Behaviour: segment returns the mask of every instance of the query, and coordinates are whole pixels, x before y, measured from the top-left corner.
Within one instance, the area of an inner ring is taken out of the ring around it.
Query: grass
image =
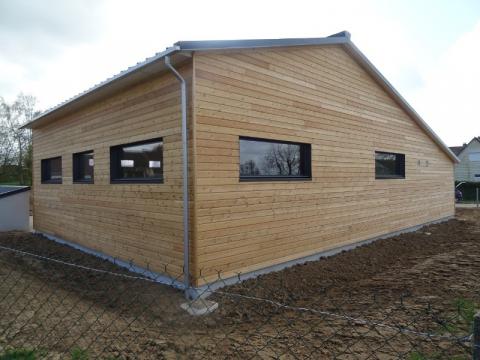
[[[46,354],[32,350],[24,349],[13,349],[9,350],[0,355],[0,360],[36,360],[42,358],[44,358]],[[78,348],[73,348],[70,353],[70,360],[89,360],[90,358],[86,350]]]
[[[476,305],[473,301],[466,299],[460,298],[455,300],[453,305],[455,306],[457,312],[456,316],[449,321],[441,324],[440,333],[447,335],[465,334],[465,332],[471,333],[473,331],[475,312],[476,314]],[[427,354],[415,351],[409,354],[408,360],[435,360],[444,358],[445,354],[439,353]],[[450,357],[449,360],[466,360],[470,358],[466,356]]]
[[[13,350],[9,350],[4,353],[0,355],[0,360],[35,360],[37,359],[37,355],[33,350],[19,349],[15,349]]]

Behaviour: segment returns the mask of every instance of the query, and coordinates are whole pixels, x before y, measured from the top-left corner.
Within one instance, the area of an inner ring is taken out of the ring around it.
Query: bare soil
[[[225,287],[211,297],[220,304],[218,310],[208,316],[192,317],[179,307],[184,300],[181,292],[170,287],[139,279],[137,275],[108,262],[32,234],[14,232],[0,233],[0,245],[86,267],[81,268],[0,249],[0,353],[7,348],[28,348],[47,358],[65,359],[73,349],[82,349],[92,358],[147,359],[206,358],[242,358],[385,359],[470,358],[469,342],[462,338],[470,333],[471,308],[480,306],[480,211],[475,209],[458,209],[456,219],[426,227],[414,232],[378,241],[338,255],[266,275],[233,286]],[[86,269],[91,268],[136,277],[136,279]]]

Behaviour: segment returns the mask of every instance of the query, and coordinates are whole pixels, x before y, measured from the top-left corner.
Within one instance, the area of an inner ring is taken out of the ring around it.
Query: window
[[[480,152],[473,152],[469,154],[469,160],[472,161],[480,161]]]
[[[46,159],[41,160],[41,182],[45,183],[62,184],[62,166],[61,157],[52,158]]]
[[[111,163],[111,182],[125,183],[132,182],[150,182],[163,183],[163,139],[152,140],[111,147],[110,151]]]
[[[278,180],[311,179],[311,145],[307,144],[242,137],[240,137],[240,180],[246,181],[271,180]]]
[[[375,175],[376,179],[384,179],[401,178],[405,178],[405,155],[403,154],[391,153],[375,151]]]
[[[93,151],[87,151],[85,152],[77,153],[73,154],[73,183],[94,183],[94,155]]]

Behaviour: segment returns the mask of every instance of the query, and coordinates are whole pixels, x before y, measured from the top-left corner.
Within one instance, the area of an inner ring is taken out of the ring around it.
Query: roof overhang
[[[174,44],[174,46],[98,84],[86,91],[46,111],[25,125],[24,128],[36,128],[47,124],[58,118],[101,100],[122,90],[147,79],[153,75],[157,75],[167,71],[164,61],[165,56],[170,56],[172,64],[178,66],[189,58],[192,52],[201,51],[209,51],[235,49],[245,49],[302,46],[337,45],[343,46],[346,50],[377,82],[397,103],[429,136],[448,156],[455,163],[460,162],[458,158],[410,105],[355,45],[350,39],[350,33],[345,31],[323,38],[268,39],[216,41],[181,41]]]
[[[42,113],[31,121],[23,126],[23,128],[30,128],[34,129],[52,122],[59,118],[102,100],[125,89],[148,79],[153,75],[157,75],[169,71],[165,64],[164,60],[166,56],[170,56],[172,65],[179,66],[184,62],[191,58],[191,53],[183,51],[178,47],[174,46],[143,61],[96,85],[89,89]]]

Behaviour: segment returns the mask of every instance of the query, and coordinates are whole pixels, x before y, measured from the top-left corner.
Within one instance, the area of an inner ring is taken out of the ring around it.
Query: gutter
[[[187,120],[187,101],[186,84],[185,80],[175,68],[171,64],[170,56],[166,55],[164,59],[165,64],[179,81],[181,86],[181,97],[182,129],[182,140],[183,170],[183,231],[184,253],[184,285],[185,297],[189,300],[191,287],[190,280],[190,250],[189,227],[189,208],[188,173],[188,143]]]
[[[20,127],[20,129],[31,128],[41,120],[49,115],[54,113],[68,105],[70,106],[80,100],[97,92],[107,86],[129,76],[134,73],[144,71],[144,68],[149,65],[161,60],[165,57],[179,51],[181,47],[175,46],[167,48],[164,52],[160,52],[149,58],[132,66],[125,70],[101,82],[73,97],[64,101],[61,103],[43,112],[29,122]]]

